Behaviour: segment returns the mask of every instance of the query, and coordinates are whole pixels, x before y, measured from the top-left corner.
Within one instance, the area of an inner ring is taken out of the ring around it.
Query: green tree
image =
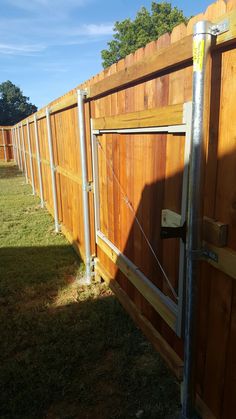
[[[184,15],[182,10],[180,10],[176,7],[172,7],[170,3],[166,2],[156,3],[158,2],[152,2],[150,13],[144,6],[139,10],[134,20],[128,18],[120,22],[116,22],[113,29],[114,33],[113,38],[108,44],[108,48],[101,51],[102,62],[104,69],[141,47],[144,47],[149,42],[158,39],[163,34],[167,32],[171,32],[174,27],[182,22],[186,23],[187,19]]]
[[[29,102],[29,97],[24,96],[22,91],[9,80],[0,84],[0,125],[12,125],[18,122],[28,116],[37,111],[37,107]]]

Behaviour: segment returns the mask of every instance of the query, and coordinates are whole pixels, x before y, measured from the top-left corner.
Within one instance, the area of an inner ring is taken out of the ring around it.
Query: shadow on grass
[[[22,176],[22,174],[19,170],[18,166],[17,166],[13,163],[5,163],[1,162],[0,169],[0,179],[14,178],[18,176]]]
[[[49,247],[15,248],[6,248],[0,249],[1,268],[0,273],[0,300],[2,308],[0,314],[1,349],[0,354],[0,418],[102,418],[166,418],[177,410],[178,402],[178,387],[151,346],[133,324],[105,284],[94,284],[89,287],[78,286],[76,279],[78,264],[71,246],[49,246]]]

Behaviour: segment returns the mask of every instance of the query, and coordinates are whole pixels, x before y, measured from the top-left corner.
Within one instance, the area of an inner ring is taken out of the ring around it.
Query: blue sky
[[[133,18],[142,5],[150,9],[151,0],[37,0],[1,0],[0,29],[0,82],[10,80],[21,88],[26,96],[29,96],[31,101],[36,104],[39,108],[66,92],[98,72],[102,69],[100,51],[105,48],[107,41],[111,39],[113,23],[118,20],[122,20],[128,17]],[[214,0],[200,0],[196,1],[182,0],[173,0],[171,5],[180,7],[186,16],[194,15],[204,10]]]

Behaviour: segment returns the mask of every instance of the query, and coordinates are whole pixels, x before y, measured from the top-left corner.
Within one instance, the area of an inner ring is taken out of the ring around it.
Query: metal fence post
[[[23,125],[21,122],[21,132],[22,142],[22,146],[24,158],[24,166],[25,178],[27,184],[28,182],[27,167],[26,158],[25,143],[24,138]]]
[[[12,136],[14,144],[14,159],[16,164],[18,164],[17,157],[17,150],[16,141],[15,126],[12,130]]]
[[[38,169],[39,187],[40,197],[41,205],[42,209],[44,207],[43,188],[42,180],[41,161],[39,147],[38,131],[37,124],[37,117],[35,113],[34,118],[35,137],[36,151],[36,153]]]
[[[80,147],[81,160],[82,178],[82,190],[83,206],[84,228],[85,251],[85,255],[86,261],[85,260],[86,270],[86,283],[89,284],[91,283],[91,259],[90,236],[90,229],[89,206],[89,198],[88,200],[89,187],[87,173],[87,166],[86,143],[85,131],[84,120],[84,100],[87,92],[84,90],[77,90],[78,104],[78,121],[79,125]]]
[[[196,381],[195,365],[196,343],[196,316],[198,267],[202,248],[201,236],[203,213],[203,166],[204,144],[204,110],[205,82],[207,59],[209,57],[212,38],[211,23],[207,21],[200,21],[194,26],[193,43],[193,95],[191,147],[189,180],[188,203],[188,228],[186,252],[187,257],[186,276],[186,302],[185,325],[184,360],[184,371],[183,392],[182,415],[183,419],[190,419],[194,417],[195,413]]]
[[[16,157],[16,162],[19,168],[19,151],[17,137],[17,131],[15,126],[14,129],[14,137],[15,141]]]
[[[30,170],[31,177],[32,191],[33,195],[35,195],[35,188],[34,175],[33,170],[32,155],[31,144],[30,137],[29,122],[27,119],[27,132],[28,148],[29,152]]]
[[[56,177],[55,170],[52,141],[51,129],[50,118],[50,111],[48,107],[46,109],[47,135],[48,133],[48,145],[49,149],[50,165],[51,172],[52,190],[53,200],[54,212],[55,232],[59,232],[58,208],[57,199]]]
[[[13,160],[16,161],[15,154],[15,142],[13,132],[14,134],[14,128],[11,128],[11,139],[13,154]]]
[[[21,146],[20,141],[19,124],[17,126],[17,134],[18,142],[19,158],[19,167],[21,171],[23,171],[22,156]]]
[[[4,153],[4,157],[5,163],[7,161],[6,148],[4,130],[2,127],[2,137],[3,143]]]

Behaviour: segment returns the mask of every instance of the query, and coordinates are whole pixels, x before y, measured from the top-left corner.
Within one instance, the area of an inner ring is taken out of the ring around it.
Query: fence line
[[[184,262],[185,247],[177,237],[162,241],[160,235],[174,227],[184,235],[182,209],[186,199],[188,164],[186,157],[188,153],[186,115],[186,104],[192,100],[192,30],[194,23],[203,19],[215,21],[227,20],[230,29],[218,36],[212,52],[212,64],[206,85],[209,102],[206,107],[204,217],[203,229],[206,260],[202,262],[198,282],[199,299],[197,352],[195,361],[196,373],[197,406],[203,417],[233,418],[236,410],[234,388],[236,369],[233,355],[236,349],[235,330],[236,302],[236,222],[234,175],[236,163],[234,106],[236,91],[235,49],[236,31],[236,13],[232,1],[226,2],[220,0],[207,8],[206,12],[175,28],[171,34],[167,34],[115,64],[79,87],[83,92],[86,88],[87,94],[78,105],[77,88],[21,122],[21,133],[28,138],[23,151],[20,143],[19,126],[4,128],[8,144],[13,144],[13,152],[19,167],[23,168],[23,156],[29,181],[55,218],[55,231],[61,229],[80,252],[87,264],[87,276],[95,267],[95,274],[110,282],[124,305],[180,378],[183,362],[182,318],[171,293],[162,276],[155,267],[154,256],[135,222],[137,218],[154,252],[158,254],[173,288],[178,295],[183,291],[183,308],[185,287]],[[134,215],[129,211],[114,178],[117,179],[134,210]],[[84,217],[89,214],[87,223],[91,231],[86,231]],[[103,151],[97,147],[99,141]]]

